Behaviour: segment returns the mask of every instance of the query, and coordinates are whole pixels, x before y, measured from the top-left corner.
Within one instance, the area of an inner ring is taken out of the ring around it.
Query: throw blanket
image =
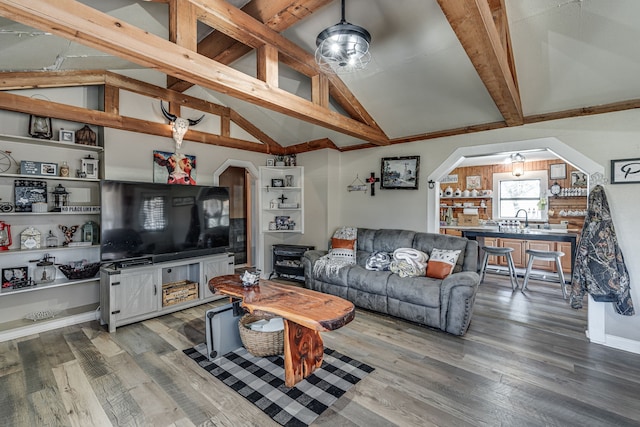
[[[572,277],[570,301],[572,308],[578,309],[582,307],[582,303],[585,293],[590,293],[595,301],[606,302],[613,302],[616,312],[623,315],[635,315],[630,293],[630,278],[624,262],[623,256],[618,244],[607,200],[602,186],[598,185],[592,191],[589,196],[589,207],[576,253],[575,265]]]
[[[410,248],[399,248],[394,251],[393,256],[394,259],[391,264],[390,268],[393,273],[397,274],[401,277],[425,276],[428,258],[427,254],[418,250]]]
[[[346,266],[355,264],[356,260],[357,244],[357,227],[349,227],[345,226],[337,230],[334,234],[332,239],[349,240],[353,241],[353,249],[347,249],[343,248],[337,249],[330,249],[328,253],[316,261],[313,267],[313,272],[315,276],[319,276],[323,271],[325,275],[334,275],[338,273],[340,269]]]

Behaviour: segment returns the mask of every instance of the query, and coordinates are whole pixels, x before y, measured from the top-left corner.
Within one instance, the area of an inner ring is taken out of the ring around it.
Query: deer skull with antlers
[[[172,126],[173,138],[175,142],[176,146],[176,150],[180,149],[182,144],[183,139],[189,127],[197,125],[204,117],[203,114],[198,120],[189,119],[185,119],[177,116],[168,112],[161,101],[161,109],[164,116],[171,122]]]

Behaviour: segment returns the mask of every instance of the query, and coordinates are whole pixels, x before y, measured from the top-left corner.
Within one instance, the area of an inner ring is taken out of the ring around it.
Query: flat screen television
[[[101,261],[119,261],[141,259],[150,259],[153,263],[225,252],[229,250],[229,190],[225,187],[199,186],[117,181],[108,180],[101,183]]]

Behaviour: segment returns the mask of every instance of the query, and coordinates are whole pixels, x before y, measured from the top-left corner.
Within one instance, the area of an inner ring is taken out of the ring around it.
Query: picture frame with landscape
[[[420,156],[406,156],[404,157],[381,158],[381,172],[380,189],[405,189],[418,190],[419,166]]]

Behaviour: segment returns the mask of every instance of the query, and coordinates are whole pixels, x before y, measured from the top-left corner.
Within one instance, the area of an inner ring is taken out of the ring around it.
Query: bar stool
[[[559,251],[547,251],[541,250],[527,249],[526,252],[529,256],[523,284],[521,291],[524,292],[527,286],[529,277],[531,272],[532,265],[535,258],[544,259],[554,259],[556,263],[559,278],[563,294],[563,298],[567,300],[567,295],[565,287],[565,280],[560,258],[565,254]]]
[[[481,270],[481,279],[480,284],[484,281],[488,259],[490,255],[497,256],[505,256],[507,260],[507,266],[508,264],[510,278],[513,292],[518,289],[517,276],[513,259],[511,254],[514,248],[506,247],[482,246],[481,248],[484,252]]]

